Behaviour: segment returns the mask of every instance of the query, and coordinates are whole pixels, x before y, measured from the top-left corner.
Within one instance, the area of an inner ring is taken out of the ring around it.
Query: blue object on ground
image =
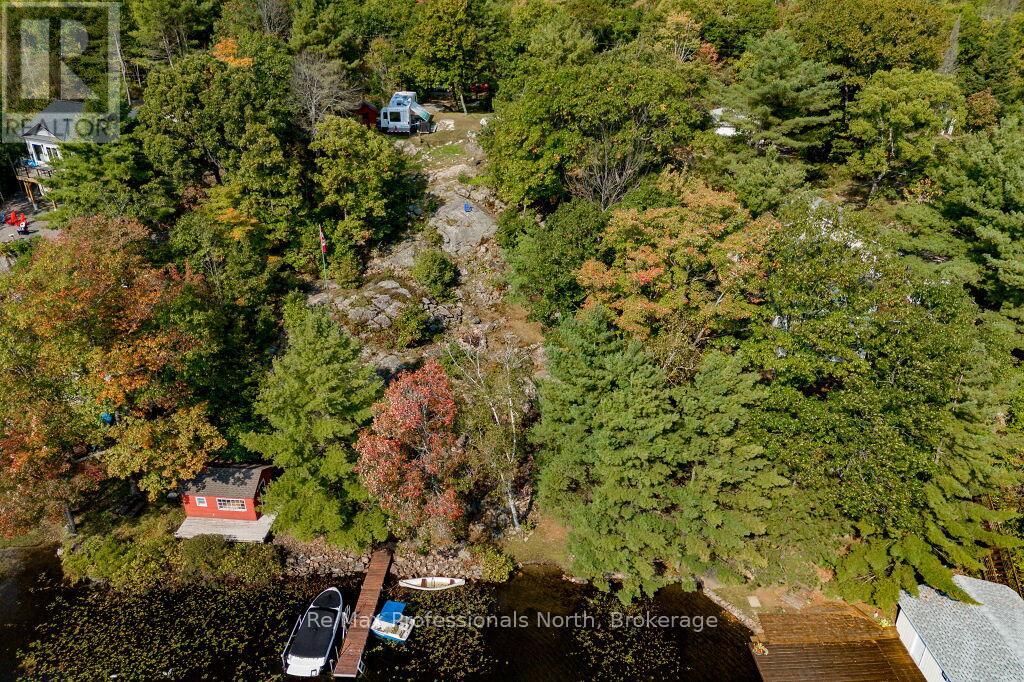
[[[468,213],[472,212],[473,208],[471,204],[468,202],[464,202],[464,211]]]

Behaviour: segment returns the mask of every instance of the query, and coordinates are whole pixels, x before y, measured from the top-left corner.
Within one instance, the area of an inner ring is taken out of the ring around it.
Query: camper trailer
[[[417,102],[417,96],[415,92],[404,91],[394,93],[388,105],[380,110],[378,119],[381,132],[398,133],[430,132],[431,114]]]

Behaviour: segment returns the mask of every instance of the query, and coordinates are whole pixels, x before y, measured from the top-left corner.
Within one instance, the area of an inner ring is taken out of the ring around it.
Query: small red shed
[[[368,127],[376,128],[378,124],[379,111],[377,107],[367,102],[363,101],[356,110],[355,114],[362,124]]]
[[[261,515],[257,508],[260,496],[272,476],[273,467],[265,464],[243,464],[239,465],[211,465],[194,479],[182,485],[182,501],[187,516],[191,518],[212,518],[242,521],[256,521]]]

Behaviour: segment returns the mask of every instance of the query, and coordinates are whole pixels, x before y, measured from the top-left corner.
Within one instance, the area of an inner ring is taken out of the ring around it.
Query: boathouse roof
[[[264,472],[273,466],[264,464],[239,464],[237,465],[211,465],[196,477],[190,481],[185,482],[181,488],[184,493],[194,495],[223,496],[254,499]]]
[[[953,581],[979,604],[972,604],[955,600],[927,586],[920,586],[918,598],[902,592],[899,605],[943,671],[953,681],[987,680],[991,682],[1024,680],[1024,599],[1009,587],[993,582],[957,575]]]

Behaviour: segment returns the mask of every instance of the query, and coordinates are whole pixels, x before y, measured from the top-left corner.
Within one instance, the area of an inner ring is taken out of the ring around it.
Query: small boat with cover
[[[296,623],[282,653],[282,662],[285,674],[301,677],[318,677],[326,665],[333,665],[336,657],[335,640],[339,632],[344,637],[352,607],[344,606],[341,592],[335,587],[330,587],[317,596]]]
[[[414,619],[403,614],[406,604],[401,602],[387,601],[380,612],[374,619],[371,625],[371,631],[379,637],[390,640],[404,643],[408,638],[414,626]]]

